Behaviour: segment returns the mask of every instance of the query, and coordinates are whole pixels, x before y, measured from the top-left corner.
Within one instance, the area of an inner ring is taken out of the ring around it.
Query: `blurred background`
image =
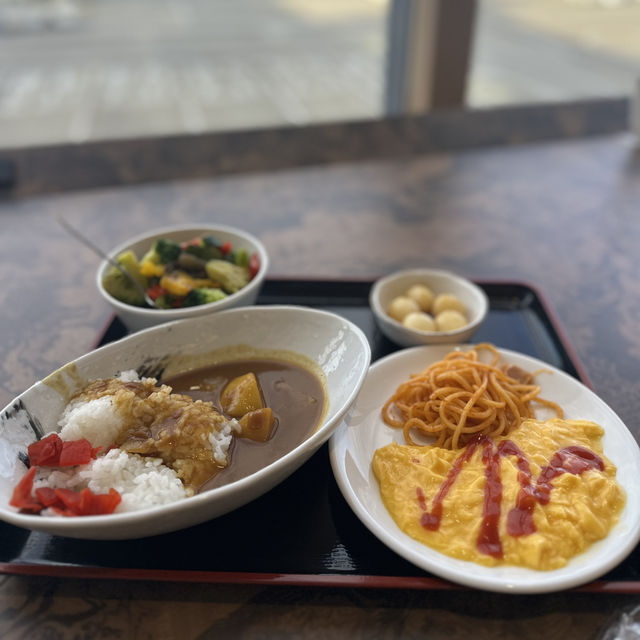
[[[640,0],[312,0],[0,0],[0,149],[66,143],[372,119],[445,107],[478,109],[498,106],[631,96],[640,70]]]

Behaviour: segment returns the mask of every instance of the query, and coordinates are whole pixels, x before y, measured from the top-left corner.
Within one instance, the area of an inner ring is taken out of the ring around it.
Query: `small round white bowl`
[[[290,475],[327,441],[354,401],[364,381],[371,360],[371,351],[365,334],[353,323],[333,313],[303,307],[266,305],[235,309],[149,328],[93,351],[66,365],[31,387],[11,402],[0,414],[0,519],[17,526],[67,537],[91,539],[130,539],[174,531],[204,522],[238,508],[265,493]],[[162,374],[165,378],[227,358],[231,347],[239,359],[256,351],[273,355],[273,350],[293,352],[311,361],[324,379],[326,406],[323,421],[311,436],[280,458],[249,476],[171,504],[137,511],[96,516],[68,517],[43,516],[20,513],[9,504],[15,485],[27,470],[21,459],[25,457],[28,445],[40,435],[59,430],[57,422],[70,397],[91,380],[113,376],[134,368],[142,377]]]
[[[222,243],[230,242],[234,249],[246,249],[249,254],[257,253],[260,260],[260,269],[249,284],[239,291],[221,300],[203,305],[172,309],[153,309],[126,304],[114,298],[103,287],[102,280],[111,266],[106,260],[102,261],[97,271],[96,280],[97,287],[101,295],[111,306],[130,332],[134,332],[146,328],[171,321],[204,315],[226,309],[254,304],[265,278],[269,264],[268,254],[263,244],[254,236],[239,229],[221,225],[196,225],[192,226],[176,226],[157,229],[150,233],[139,235],[121,244],[107,254],[113,259],[126,250],[132,250],[139,259],[150,249],[154,241],[160,238],[170,239],[179,242],[188,241],[201,235],[215,235]]]
[[[486,317],[489,305],[487,296],[481,288],[469,280],[448,271],[435,269],[418,268],[395,272],[376,281],[371,289],[369,301],[378,326],[384,335],[397,344],[404,347],[423,345],[466,342],[472,337]],[[404,293],[414,284],[425,284],[436,294],[449,293],[455,295],[465,305],[469,322],[462,328],[451,331],[420,331],[408,328],[391,317],[387,312],[389,305],[394,298]]]

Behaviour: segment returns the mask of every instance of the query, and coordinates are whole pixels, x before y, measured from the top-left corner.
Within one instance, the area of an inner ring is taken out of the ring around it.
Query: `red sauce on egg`
[[[514,507],[507,514],[507,533],[515,537],[532,534],[536,531],[533,519],[533,512],[536,504],[544,505],[549,502],[553,480],[565,473],[579,475],[589,470],[604,470],[604,463],[600,457],[588,449],[575,445],[560,449],[552,457],[548,465],[542,468],[537,479],[533,479],[528,458],[511,440],[503,440],[496,446],[492,439],[486,436],[481,436],[468,444],[462,454],[457,457],[432,501],[431,510],[427,506],[427,500],[421,487],[416,488],[416,497],[422,513],[421,523],[424,528],[434,531],[438,530],[441,522],[444,500],[456,481],[463,467],[480,447],[485,474],[482,520],[477,542],[478,552],[500,559],[503,554],[498,525],[501,513],[502,485],[500,474],[500,458],[505,457],[515,457],[518,470],[518,480],[520,487]]]

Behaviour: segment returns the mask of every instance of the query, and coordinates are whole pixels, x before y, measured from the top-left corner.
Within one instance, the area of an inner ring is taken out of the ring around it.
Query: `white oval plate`
[[[336,480],[346,500],[363,524],[388,547],[413,564],[435,575],[466,586],[505,593],[541,593],[571,588],[598,578],[621,562],[635,547],[640,537],[640,502],[637,498],[637,475],[640,468],[640,450],[634,438],[617,415],[595,394],[571,376],[539,360],[509,350],[500,350],[502,360],[532,371],[543,368],[553,373],[537,376],[536,382],[540,384],[542,397],[560,403],[567,419],[588,419],[600,424],[605,431],[602,442],[605,455],[617,466],[617,480],[627,493],[627,501],[619,522],[605,539],[593,545],[584,553],[576,557],[564,568],[550,571],[539,571],[513,566],[487,567],[449,557],[420,543],[402,532],[392,519],[382,502],[371,464],[375,450],[394,441],[403,443],[402,431],[389,427],[383,422],[380,413],[383,403],[410,374],[418,372],[442,358],[453,349],[470,349],[471,345],[433,345],[402,350],[379,360],[371,366],[359,395],[351,410],[332,436],[330,443],[330,458]],[[538,418],[552,417],[540,411]]]

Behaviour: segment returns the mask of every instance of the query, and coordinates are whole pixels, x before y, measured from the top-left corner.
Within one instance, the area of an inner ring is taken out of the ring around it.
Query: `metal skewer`
[[[97,255],[119,270],[138,290],[142,294],[147,305],[153,308],[157,308],[155,301],[150,297],[142,285],[121,265],[115,260],[110,257],[99,248],[90,240],[83,235],[66,221],[65,219],[58,215],[57,218],[61,226],[83,244],[91,250]]]

